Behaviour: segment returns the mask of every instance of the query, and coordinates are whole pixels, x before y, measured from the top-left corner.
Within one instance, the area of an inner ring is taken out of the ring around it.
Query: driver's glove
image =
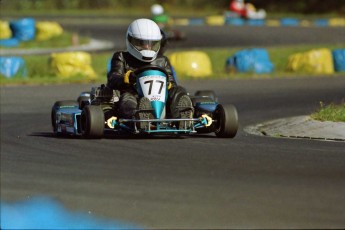
[[[124,83],[129,84],[135,84],[136,82],[136,77],[134,73],[132,72],[134,71],[129,70],[125,73],[124,78]]]

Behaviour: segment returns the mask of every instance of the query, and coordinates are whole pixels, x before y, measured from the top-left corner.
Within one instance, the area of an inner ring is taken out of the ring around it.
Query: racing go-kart
[[[189,96],[193,104],[193,108],[179,107],[180,111],[193,109],[193,118],[172,118],[166,108],[166,103],[168,96],[167,74],[164,69],[157,66],[150,65],[139,69],[133,73],[137,76],[135,87],[140,97],[145,97],[149,99],[152,105],[152,109],[144,111],[152,114],[153,119],[139,119],[137,115],[131,119],[121,118],[118,113],[120,92],[116,90],[111,90],[107,87],[103,85],[91,88],[91,92],[82,92],[77,100],[58,101],[53,105],[51,113],[51,120],[54,133],[58,136],[67,135],[72,135],[81,136],[87,138],[102,138],[107,131],[119,135],[124,133],[131,134],[184,134],[215,133],[216,137],[227,138],[234,138],[238,129],[238,116],[237,111],[234,105],[223,105],[219,103],[215,93],[211,90],[205,90],[197,91],[194,96]],[[136,114],[143,112],[137,109]],[[139,125],[144,122],[145,126]]]

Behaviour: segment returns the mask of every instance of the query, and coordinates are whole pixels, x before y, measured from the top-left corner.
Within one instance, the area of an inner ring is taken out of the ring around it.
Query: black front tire
[[[81,116],[81,130],[83,137],[87,138],[91,138],[95,139],[102,138],[104,133],[104,126],[105,122],[104,117],[104,113],[101,107],[102,106],[94,105],[88,105],[83,108],[83,110]]]
[[[236,136],[238,129],[239,124],[238,123],[238,114],[236,109],[234,105],[223,105],[219,104],[216,109],[215,112],[214,116],[217,121],[217,123],[215,131],[216,136],[222,138],[233,138]]]
[[[90,94],[92,93],[88,92],[82,92],[78,98],[77,97],[78,106],[79,104],[79,109],[81,109],[81,111],[84,107],[85,106],[91,103],[89,103],[90,99]]]
[[[79,105],[77,101],[71,100],[67,100],[63,101],[56,101],[53,106],[51,112],[51,122],[54,134],[59,134],[57,133],[56,116],[56,112],[59,108],[66,107],[78,107]]]

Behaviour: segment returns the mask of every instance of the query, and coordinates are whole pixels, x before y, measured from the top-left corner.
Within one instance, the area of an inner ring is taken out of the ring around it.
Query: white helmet
[[[151,13],[154,15],[160,15],[164,13],[164,8],[159,4],[155,4],[151,6]]]
[[[133,56],[139,60],[146,62],[150,62],[156,59],[160,46],[162,37],[160,29],[157,24],[153,21],[148,19],[137,19],[130,24],[127,31],[126,39],[127,51]]]

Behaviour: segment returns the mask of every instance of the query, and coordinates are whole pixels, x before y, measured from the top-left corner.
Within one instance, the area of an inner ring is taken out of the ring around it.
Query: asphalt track
[[[178,26],[173,28],[185,33],[187,38],[185,41],[171,42],[169,48],[212,47],[244,47],[267,46],[289,45],[300,44],[320,44],[339,43],[344,42],[345,32],[345,27],[314,27],[316,26],[305,27],[295,26],[297,27],[285,26],[278,27],[260,26],[208,26]],[[114,42],[116,47],[120,49],[125,49],[125,36],[127,29],[127,25],[87,25],[83,24],[81,25],[67,24],[63,27],[83,34],[91,35],[95,38]]]
[[[157,229],[284,228],[345,228],[345,142],[339,142],[265,137],[248,134],[243,131],[244,127],[268,120],[308,114],[319,106],[320,100],[326,103],[343,100],[344,96],[345,77],[338,77],[238,80],[197,80],[180,82],[192,93],[200,89],[212,89],[217,92],[220,102],[235,104],[239,112],[240,128],[238,135],[233,139],[220,139],[212,135],[175,137],[139,138],[119,138],[109,137],[99,140],[86,140],[78,138],[57,138],[52,135],[50,124],[50,110],[53,103],[58,100],[77,98],[79,92],[88,90],[92,85],[26,86],[1,87],[1,201],[15,201],[41,195],[48,196],[58,200],[72,210],[81,210],[96,216],[132,223],[145,228]],[[219,31],[228,37],[229,45],[277,45],[283,43],[320,43],[334,38],[334,42],[343,42],[344,28],[271,28],[243,27],[237,29],[222,27],[212,28],[200,26],[182,29],[188,31],[188,37],[200,38],[204,44],[205,31],[215,40]],[[93,35],[97,38],[112,39],[113,30],[108,27],[88,28],[79,27],[80,32]],[[223,37],[218,41],[210,39],[208,46],[219,45],[227,39]],[[261,30],[272,33],[273,38],[265,34]],[[181,41],[180,46],[187,45]]]

